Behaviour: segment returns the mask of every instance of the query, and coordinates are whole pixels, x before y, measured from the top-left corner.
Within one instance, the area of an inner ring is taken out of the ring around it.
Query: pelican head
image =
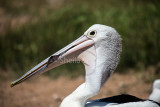
[[[68,62],[73,61],[72,58],[75,61],[79,60],[84,64],[86,72],[86,82],[81,85],[70,95],[64,99],[61,105],[61,107],[84,107],[85,104],[88,99],[98,93],[101,87],[105,82],[111,75],[115,69],[119,61],[122,46],[121,45],[121,39],[119,35],[115,29],[111,27],[103,25],[97,24],[95,24],[90,27],[85,33],[76,40],[62,49],[47,58],[39,64],[33,68],[21,77],[15,81],[11,83],[11,87],[24,81],[34,76],[42,73],[56,67]]]

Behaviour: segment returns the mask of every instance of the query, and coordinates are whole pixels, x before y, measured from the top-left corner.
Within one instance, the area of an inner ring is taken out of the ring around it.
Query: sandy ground
[[[65,97],[73,91],[82,83],[84,82],[84,77],[79,77],[74,79],[70,79],[65,77],[61,77],[55,80],[51,79],[45,76],[41,76],[37,79],[33,79],[30,81],[25,82],[12,88],[9,87],[9,85],[12,80],[12,79],[7,80],[7,81],[3,79],[3,80],[0,81],[0,107],[59,107],[59,105],[64,97]],[[152,84],[143,82],[143,78],[141,78],[135,74],[133,73],[123,74],[119,74],[115,73],[103,87],[98,95],[91,99],[96,99],[100,98],[107,97],[119,94],[126,93],[142,98],[147,99],[150,93],[152,88]]]

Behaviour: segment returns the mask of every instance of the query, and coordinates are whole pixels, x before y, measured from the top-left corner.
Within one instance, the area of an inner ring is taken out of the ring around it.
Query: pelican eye
[[[88,36],[91,37],[95,37],[97,32],[95,30],[93,31],[88,32]]]

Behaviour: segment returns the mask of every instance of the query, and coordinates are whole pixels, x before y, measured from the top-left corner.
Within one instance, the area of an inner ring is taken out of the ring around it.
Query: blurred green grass
[[[9,31],[4,35],[0,35],[0,51],[1,55],[0,60],[0,68],[5,68],[9,67],[15,69],[15,71],[19,70],[23,73],[47,57],[71,42],[80,36],[87,29],[92,25],[97,23],[106,25],[114,27],[119,33],[123,39],[123,50],[119,67],[120,69],[133,68],[145,68],[150,65],[157,65],[160,61],[160,29],[159,31],[160,23],[160,1],[140,0],[142,1],[134,0],[123,0],[125,1],[109,0],[105,1],[105,0],[100,1],[94,0],[90,0],[84,1],[78,0],[76,1],[72,0],[65,3],[60,7],[53,11],[46,8],[44,16],[37,13],[39,4],[37,7],[37,11],[31,9],[29,11],[21,6],[22,10],[16,13],[13,8],[9,8],[9,5],[7,9],[11,14],[17,14],[21,13],[26,12],[34,14],[37,19],[36,23],[31,23],[26,24],[20,28]],[[69,73],[73,76],[83,72],[72,72],[75,70],[79,69],[78,71],[84,70],[82,64],[66,64],[59,68],[55,69],[56,72],[52,76],[64,75],[69,74],[66,72],[71,72]],[[49,76],[53,73],[48,72]],[[37,6],[30,5],[35,8]],[[43,5],[43,3],[39,5]]]

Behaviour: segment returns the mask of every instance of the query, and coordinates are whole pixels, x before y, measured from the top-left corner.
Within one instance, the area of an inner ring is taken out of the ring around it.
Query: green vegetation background
[[[31,0],[25,1],[23,0],[21,1],[23,5],[19,7],[14,6],[14,4],[20,2],[19,0],[3,0],[5,1],[0,1],[1,7],[4,8],[7,13],[10,17],[14,16],[25,15],[29,15],[37,19],[34,23],[28,23],[18,28],[12,30],[8,30],[6,34],[0,34],[0,68],[5,69],[9,67],[13,69],[19,75],[25,72],[34,66],[47,57],[71,42],[83,34],[84,31],[94,24],[102,24],[114,27],[119,33],[123,39],[123,50],[119,67],[120,69],[133,68],[145,68],[150,65],[157,66],[160,62],[160,2],[153,0],[88,0],[73,0],[67,1],[55,9],[49,8],[47,3],[43,0],[35,0],[34,2]],[[67,64],[55,69],[53,74],[50,72],[48,72],[49,75],[78,75],[80,72],[82,75],[83,65],[81,64]],[[41,14],[40,9],[43,8],[45,14]],[[76,69],[79,73],[74,72]]]

